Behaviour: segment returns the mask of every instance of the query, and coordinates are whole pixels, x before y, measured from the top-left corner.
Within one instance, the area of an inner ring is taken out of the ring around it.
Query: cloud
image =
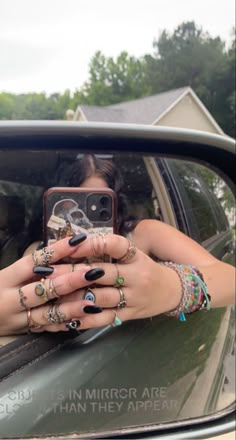
[[[213,37],[219,35],[227,41],[234,21],[235,11],[234,0],[219,1],[211,0],[199,0],[195,2],[187,0],[139,0],[138,2],[123,0],[114,3],[110,0],[68,0],[41,0],[37,2],[30,0],[9,0],[1,2],[0,23],[0,91],[11,91],[16,93],[45,90],[49,93],[56,91],[63,91],[67,88],[72,90],[81,86],[84,81],[88,79],[88,70],[89,62],[96,51],[100,50],[107,56],[115,57],[124,49],[130,54],[138,57],[153,52],[152,43],[162,29],[166,29],[170,32],[183,21],[193,20],[205,30],[208,30]]]
[[[53,60],[59,53],[59,48],[58,50],[47,47],[32,45],[29,43],[7,39],[0,39],[0,85],[1,81],[31,76],[42,70],[48,65],[50,65]]]

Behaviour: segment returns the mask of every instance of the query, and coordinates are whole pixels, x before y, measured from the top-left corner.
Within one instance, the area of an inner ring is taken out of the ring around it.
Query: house
[[[77,121],[112,122],[128,123],[178,127],[195,129],[223,135],[224,133],[205,106],[190,87],[181,88],[138,99],[102,107],[98,106],[82,105],[77,108],[75,112],[67,110],[67,119],[72,119]]]

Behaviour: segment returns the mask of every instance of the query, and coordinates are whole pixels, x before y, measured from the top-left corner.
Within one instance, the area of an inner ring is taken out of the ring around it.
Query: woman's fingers
[[[69,321],[60,324],[56,324],[48,325],[48,323],[44,325],[39,329],[31,329],[32,332],[45,331],[53,332],[60,331],[68,331],[68,329],[85,330],[91,328],[97,328],[102,327],[108,325],[117,326],[121,325],[123,321],[129,319],[130,313],[124,310],[106,309],[99,313],[86,313],[82,311],[81,315],[76,317],[74,314]],[[36,313],[32,314],[35,323],[36,321]],[[62,304],[59,310],[64,311]],[[72,304],[75,306],[75,303]],[[69,311],[67,314],[69,315]]]
[[[93,257],[101,257],[104,255],[108,255],[113,258],[123,263],[127,263],[131,261],[135,261],[137,250],[133,242],[122,236],[114,234],[101,234],[90,237],[79,246],[71,255],[72,258]]]
[[[74,272],[80,271],[84,268],[88,270],[99,267],[104,270],[105,274],[101,279],[96,279],[96,284],[109,286],[113,286],[118,284],[118,280],[123,284],[127,285],[131,284],[134,280],[134,274],[130,266],[122,264],[106,263],[101,262],[97,262],[89,265],[80,264],[76,264],[74,268]],[[71,273],[71,264],[67,265],[63,265],[53,266],[54,272],[47,278],[53,279],[60,275],[67,274]]]
[[[39,306],[53,299],[62,297],[76,290],[89,285],[99,278],[104,276],[104,271],[100,268],[93,268],[84,265],[82,269],[58,277],[54,279],[42,279],[39,281],[14,289],[15,295],[15,302],[12,296],[12,311],[17,312]]]
[[[38,327],[59,324],[69,321],[74,318],[78,318],[85,314],[84,309],[86,306],[95,307],[95,312],[101,313],[103,309],[99,309],[95,306],[89,301],[78,301],[74,302],[61,304],[54,304],[50,303],[37,307],[32,308],[24,312],[19,313],[15,317],[15,323],[16,327],[21,328],[26,327],[38,330]]]
[[[129,288],[123,287],[87,287],[87,288],[79,290],[69,295],[63,297],[62,302],[64,303],[69,302],[73,302],[84,299],[92,301],[96,305],[102,308],[115,308],[120,306],[121,302],[123,302],[123,306],[133,306],[134,301]]]
[[[22,258],[13,264],[2,271],[1,278],[1,287],[11,287],[22,284],[33,276],[33,269],[35,265],[43,265],[41,266],[50,265],[60,260],[63,258],[71,255],[75,251],[75,247],[79,246],[86,240],[87,236],[82,233],[75,236],[70,239],[66,238],[56,242],[49,247],[34,252],[34,259],[32,255],[28,255]]]
[[[116,259],[122,259],[123,263],[136,260],[138,251],[137,252],[132,242],[123,237],[114,234],[100,235],[94,236],[88,239],[85,234],[80,234],[70,239],[66,238],[55,243],[49,247],[35,252],[34,257],[31,255],[27,255],[2,271],[1,278],[1,287],[11,287],[24,284],[28,279],[32,278],[35,265],[51,265],[56,262],[67,256],[74,258],[91,257],[107,254]],[[70,265],[71,271],[73,267]]]

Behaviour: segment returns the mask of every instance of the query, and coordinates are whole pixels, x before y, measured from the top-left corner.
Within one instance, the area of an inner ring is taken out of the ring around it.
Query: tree
[[[12,119],[12,115],[14,107],[14,99],[13,95],[7,93],[3,93],[1,94],[0,95],[0,121],[1,119],[3,120]]]
[[[135,99],[188,85],[192,87],[226,133],[235,136],[235,32],[230,47],[226,49],[225,44],[219,37],[213,38],[193,22],[181,23],[171,34],[164,30],[158,39],[153,42],[153,53],[137,59],[126,52],[121,52],[117,58],[107,57],[99,51],[92,57],[89,68],[89,78],[80,89],[72,93],[68,89],[62,94],[55,93],[49,96],[42,93],[33,93],[22,95],[0,94],[0,119],[63,119],[68,108],[76,109],[78,105],[83,104],[103,106]]]
[[[111,57],[106,58],[101,52],[97,52],[91,60],[89,72],[89,81],[85,83],[82,88],[80,98],[82,103],[86,104],[102,106],[133,99],[146,95],[149,89],[145,82],[144,65],[143,67],[144,61],[128,55],[128,52],[123,52],[118,56],[116,60]]]
[[[225,49],[225,44],[219,37],[211,38],[209,34],[196,26],[194,22],[186,22],[177,27],[173,34],[169,34],[164,30],[158,40],[154,40],[153,46],[155,51],[153,56],[146,56],[147,68],[147,74],[151,81],[151,86],[152,94],[188,85],[191,86],[218,122],[228,134],[234,134],[233,114],[235,79],[235,39],[228,53]],[[152,73],[156,71],[156,76]]]

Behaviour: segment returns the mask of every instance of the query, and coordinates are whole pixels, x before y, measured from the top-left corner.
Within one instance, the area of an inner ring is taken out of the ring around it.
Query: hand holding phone
[[[44,241],[47,246],[56,241],[68,236],[69,237],[77,234],[83,232],[91,236],[100,233],[117,233],[117,201],[115,192],[109,188],[100,189],[94,188],[70,188],[54,187],[45,192],[44,197]]]

